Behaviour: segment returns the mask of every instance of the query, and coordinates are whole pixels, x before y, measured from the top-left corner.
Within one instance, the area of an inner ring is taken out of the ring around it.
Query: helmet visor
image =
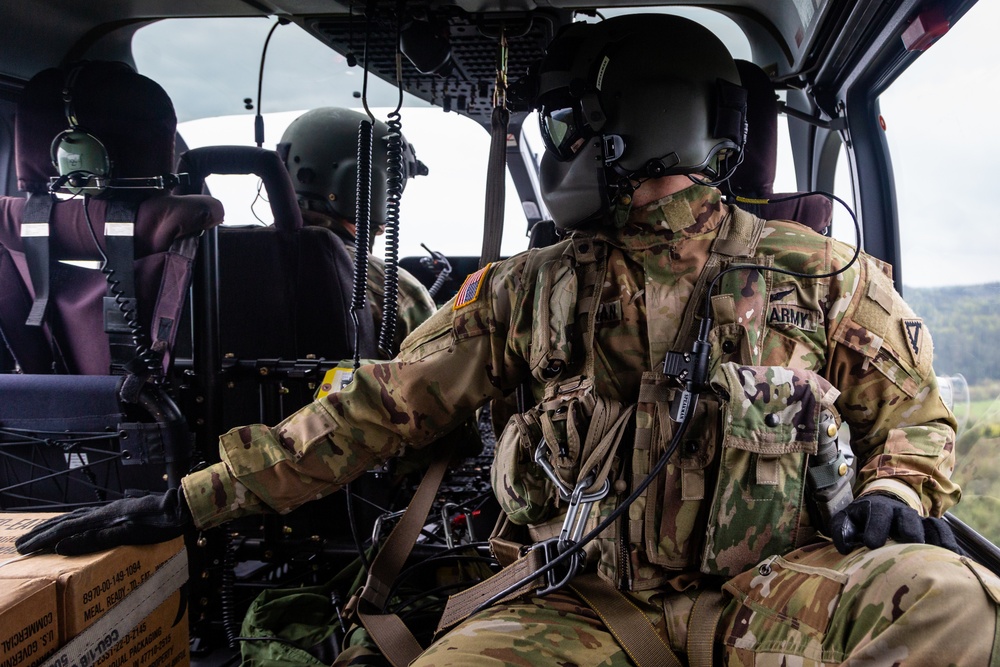
[[[564,161],[572,159],[581,150],[585,143],[594,134],[589,125],[580,122],[580,112],[576,105],[567,105],[558,101],[556,104],[542,104],[539,114],[542,137],[548,151],[560,160]]]

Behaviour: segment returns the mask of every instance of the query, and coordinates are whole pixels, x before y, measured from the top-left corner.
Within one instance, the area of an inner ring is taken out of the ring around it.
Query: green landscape
[[[904,288],[905,298],[930,331],[934,342],[934,369],[939,376],[963,375],[968,385],[968,404],[960,401],[954,406],[960,425],[956,451],[958,463],[953,476],[963,487],[963,499],[953,513],[995,543],[1000,544],[1000,399],[1000,282],[983,285],[930,288]]]

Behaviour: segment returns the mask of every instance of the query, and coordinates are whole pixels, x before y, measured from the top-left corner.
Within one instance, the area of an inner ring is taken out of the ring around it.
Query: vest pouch
[[[785,554],[813,538],[816,532],[810,521],[806,500],[808,456],[817,452],[820,414],[824,408],[837,415],[833,405],[840,392],[815,372],[782,367],[746,366],[730,362],[721,364],[710,384],[722,403],[723,441],[718,477],[708,517],[707,536],[700,569],[706,574],[735,576],[766,558]]]
[[[524,413],[512,415],[496,444],[494,462],[490,471],[492,488],[508,520],[516,525],[526,525],[541,522],[554,513],[554,486],[543,470],[534,460],[535,452],[542,438],[538,407]]]
[[[643,520],[630,520],[630,542],[644,546],[646,557],[650,563],[671,569],[687,569],[695,566],[702,537],[700,527],[704,525],[706,491],[714,480],[710,464],[716,457],[719,428],[719,403],[711,396],[703,396],[699,401],[685,435],[664,471],[649,487],[641,512],[633,509],[630,515]],[[667,449],[677,426],[669,417],[670,404],[676,393],[662,373],[654,371],[643,374],[637,413],[636,440],[632,463],[632,486],[641,482]],[[643,579],[641,566],[635,579]]]

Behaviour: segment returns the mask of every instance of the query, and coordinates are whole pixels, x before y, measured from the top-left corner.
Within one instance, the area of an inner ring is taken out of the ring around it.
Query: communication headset
[[[62,93],[66,118],[69,127],[54,138],[50,151],[50,157],[60,176],[50,183],[49,190],[53,191],[64,188],[73,194],[100,195],[109,187],[109,178],[112,165],[107,149],[97,137],[80,127],[73,101],[73,87],[83,66],[78,64],[68,73]]]

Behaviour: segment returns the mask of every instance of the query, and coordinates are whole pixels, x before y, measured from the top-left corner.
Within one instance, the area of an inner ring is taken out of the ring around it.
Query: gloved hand
[[[872,549],[882,547],[889,538],[904,543],[923,543],[935,545],[962,554],[951,527],[941,518],[931,517],[924,518],[907,504],[894,497],[881,494],[869,494],[856,499],[831,519],[831,537],[839,552],[845,555],[862,545]]]
[[[191,516],[183,496],[178,489],[171,489],[163,494],[153,494],[138,498],[120,499],[99,507],[84,508],[50,519],[17,539],[15,545],[19,553],[24,554],[40,551],[52,551],[61,555],[79,555],[108,549],[127,544],[149,544],[167,541],[183,534],[184,530],[191,522]]]

